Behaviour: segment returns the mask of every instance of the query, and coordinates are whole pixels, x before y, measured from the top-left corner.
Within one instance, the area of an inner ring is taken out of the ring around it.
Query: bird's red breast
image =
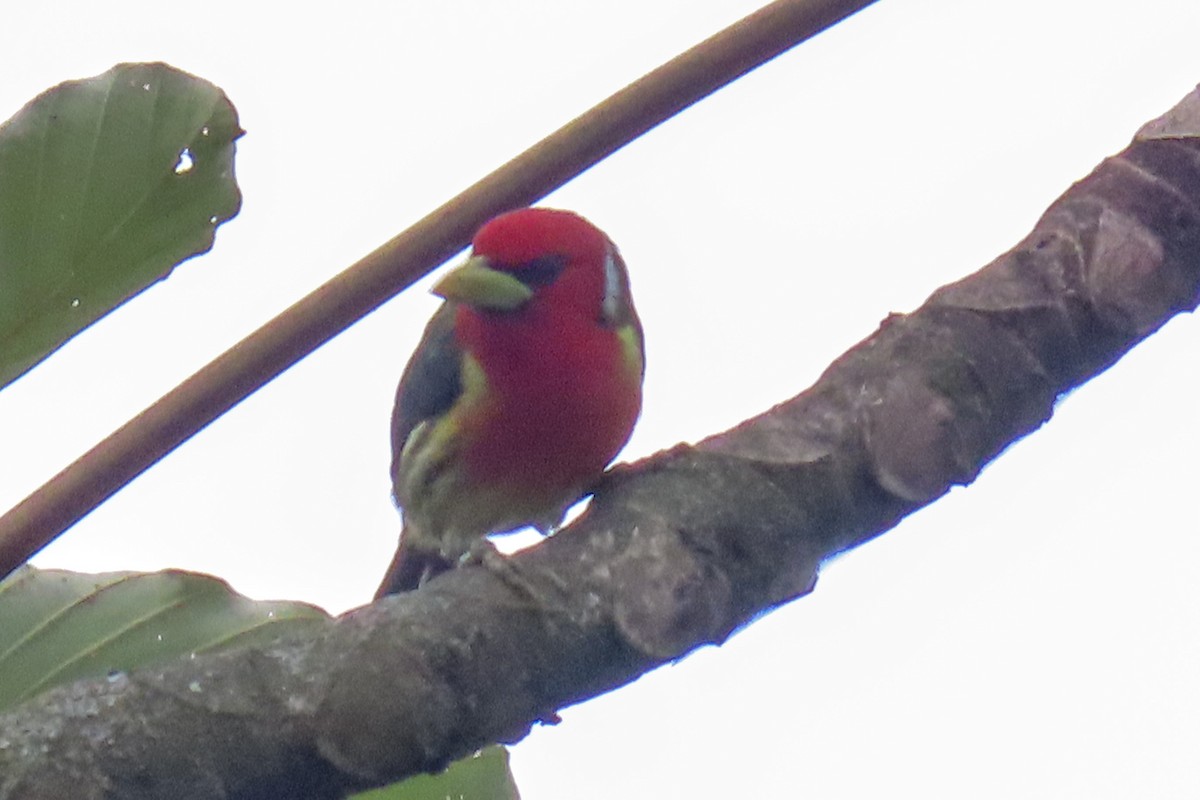
[[[489,394],[477,421],[478,445],[467,454],[467,467],[473,478],[537,491],[568,488],[594,479],[627,441],[640,410],[642,366],[639,340],[635,364],[630,361],[629,332],[619,332],[630,320],[615,312],[606,320],[603,307],[607,291],[613,291],[613,277],[606,278],[606,260],[616,261],[607,269],[613,274],[625,274],[619,255],[604,235],[580,217],[565,212],[534,209],[500,217],[479,232],[473,249],[495,267],[521,277],[523,270],[540,270],[531,299],[516,312],[496,312],[461,304],[457,311],[457,337],[463,349],[477,359],[488,380]],[[614,291],[627,294],[627,283],[620,283]]]

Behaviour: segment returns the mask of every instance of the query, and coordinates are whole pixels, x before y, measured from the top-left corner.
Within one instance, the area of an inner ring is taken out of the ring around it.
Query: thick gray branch
[[[1049,418],[1056,397],[1101,371],[1175,314],[1196,307],[1200,272],[1200,93],[1194,92],[1167,115],[1143,128],[1127,151],[1107,160],[1055,202],[1024,241],[984,269],[935,293],[916,313],[887,319],[876,333],[837,360],[811,390],[695,447],[680,447],[614,473],[581,521],[503,567],[459,569],[415,592],[348,613],[315,639],[220,654],[53,691],[0,720],[0,798],[95,798],[327,797],[436,768],[489,742],[515,740],[559,708],[605,692],[701,645],[719,642],[762,611],[810,591],[822,559],[874,537],[954,485],[969,483],[992,457]]]

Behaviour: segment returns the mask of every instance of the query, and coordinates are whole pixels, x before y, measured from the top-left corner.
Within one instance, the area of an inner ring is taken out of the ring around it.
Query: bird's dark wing
[[[392,420],[392,475],[395,480],[404,445],[412,432],[421,422],[446,412],[462,392],[461,373],[462,350],[455,338],[454,326],[457,303],[446,302],[431,318],[420,342],[404,371],[397,391]]]

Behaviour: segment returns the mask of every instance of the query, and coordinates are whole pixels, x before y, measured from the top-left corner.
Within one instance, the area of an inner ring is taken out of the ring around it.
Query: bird
[[[643,330],[633,303],[626,266],[613,240],[583,217],[566,210],[530,206],[500,214],[484,224],[473,237],[469,257],[434,285],[432,293],[443,298],[401,376],[392,416],[392,493],[403,519],[399,545],[375,598],[416,589],[430,578],[489,548],[485,537],[532,526],[547,534],[560,524],[567,510],[590,490],[628,440],[641,410],[645,358]]]

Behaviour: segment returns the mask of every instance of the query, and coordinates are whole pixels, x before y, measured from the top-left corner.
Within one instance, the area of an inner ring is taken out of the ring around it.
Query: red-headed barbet
[[[644,358],[642,328],[632,302],[625,264],[611,239],[585,219],[568,211],[530,207],[503,214],[486,223],[473,238],[471,256],[432,288],[445,302],[432,318],[401,379],[392,418],[393,494],[405,518],[399,548],[376,597],[414,589],[428,578],[453,566],[490,534],[508,532],[531,525],[547,533],[594,484],[629,437],[640,410]]]

